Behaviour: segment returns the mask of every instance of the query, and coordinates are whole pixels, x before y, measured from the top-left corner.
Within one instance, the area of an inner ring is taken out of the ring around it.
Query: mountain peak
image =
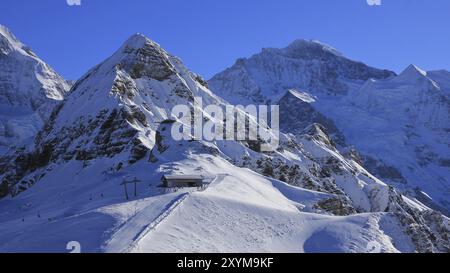
[[[342,56],[342,54],[332,47],[316,40],[297,39],[291,43],[287,47],[280,49],[266,49],[263,51],[274,51],[278,53],[287,57],[298,59],[324,58],[332,56]]]
[[[140,33],[136,33],[129,37],[125,42],[122,47],[122,52],[129,53],[135,50],[145,49],[150,50],[160,51],[164,51],[159,44],[158,44],[146,36]]]
[[[12,33],[9,29],[2,25],[0,25],[0,52],[7,54],[15,49],[24,47],[23,46],[23,45]]]
[[[415,65],[411,64],[401,73],[395,78],[395,80],[400,81],[408,81],[422,79],[425,77],[427,77],[427,72],[421,69]]]
[[[343,55],[334,48],[328,45],[317,40],[313,40],[297,39],[290,44],[284,49],[288,51],[289,51],[308,50],[318,50],[327,52],[332,54],[340,56]]]
[[[421,69],[415,65],[413,64],[410,65],[406,68],[404,72],[408,73],[412,72],[413,73],[418,73],[422,75],[423,76],[427,76],[427,72]]]
[[[171,63],[171,55],[164,50],[161,46],[144,35],[137,33],[128,38],[122,46],[112,57],[108,59],[109,65],[115,66],[119,64],[121,68],[130,73],[133,79],[139,78],[145,76],[152,78],[161,80],[166,79],[171,75],[174,74],[173,66]]]
[[[146,44],[150,43],[154,44],[154,42],[144,35],[140,33],[136,33],[131,36],[126,40],[125,45],[132,48],[141,48],[145,46]]]
[[[18,40],[16,39],[15,39],[13,34],[12,34],[8,28],[0,24],[0,35],[1,35],[7,38],[14,38],[14,40]]]
[[[66,93],[69,89],[67,82],[53,70],[27,47],[27,46],[20,42],[10,30],[4,26],[0,25],[0,141],[0,158],[3,149],[28,144],[46,122],[51,114],[53,108],[60,103]]]

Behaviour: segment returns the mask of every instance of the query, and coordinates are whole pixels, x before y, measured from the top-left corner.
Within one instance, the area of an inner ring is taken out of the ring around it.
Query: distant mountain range
[[[409,66],[399,76],[392,72],[372,68],[344,57],[334,49],[315,41],[297,40],[284,49],[266,49],[248,59],[241,59],[232,67],[216,75],[209,81],[210,87],[215,93],[233,103],[245,101],[262,103],[271,102],[279,103],[283,113],[282,126],[285,132],[297,132],[309,124],[316,122],[324,125],[343,151],[354,149],[359,153],[360,161],[366,169],[389,184],[450,216],[450,72],[444,71],[425,72],[413,65]]]
[[[110,57],[90,70],[75,83],[69,84],[41,61],[2,26],[0,50],[0,120],[2,153],[0,165],[0,252],[65,252],[67,242],[79,241],[83,252],[442,252],[450,252],[450,220],[442,214],[448,212],[449,177],[448,100],[450,76],[444,71],[426,73],[413,66],[400,75],[349,60],[330,47],[317,42],[299,40],[284,49],[267,49],[249,59],[239,59],[234,66],[206,81],[186,68],[180,60],[143,35],[133,35]],[[175,105],[187,105],[204,114],[204,118],[219,126],[224,121],[208,115],[198,102],[201,98],[203,105],[217,105],[223,108],[228,104],[279,104],[281,117],[280,145],[276,151],[264,152],[260,150],[261,141],[203,140],[193,138],[176,142],[171,135],[171,124],[181,120],[170,112]],[[204,188],[163,189],[159,178],[166,174],[202,176],[207,184]],[[137,180],[136,193],[125,198],[123,181]]]

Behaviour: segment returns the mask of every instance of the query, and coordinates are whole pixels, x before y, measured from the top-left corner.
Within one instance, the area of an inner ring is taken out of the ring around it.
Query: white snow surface
[[[83,252],[367,252],[366,246],[373,241],[380,243],[383,252],[412,251],[412,245],[404,242],[398,223],[386,213],[368,213],[345,217],[328,216],[302,211],[309,204],[326,197],[325,194],[306,190],[268,179],[247,169],[239,168],[222,159],[204,153],[169,162],[178,166],[178,173],[193,173],[200,167],[204,174],[212,179],[212,184],[204,191],[181,191],[167,194],[159,186],[159,174],[164,166],[153,169],[143,162],[126,170],[145,182],[138,185],[139,197],[129,201],[125,201],[120,176],[111,176],[101,172],[108,160],[99,160],[83,170],[81,163],[72,162],[61,167],[36,185],[14,199],[1,199],[0,252],[66,252],[66,244],[70,241],[79,241]],[[380,226],[381,222],[386,226],[383,230]],[[407,244],[395,247],[398,239],[398,244]]]
[[[445,213],[450,214],[450,94],[450,72],[443,70],[427,72],[412,64],[398,75],[366,67],[347,59],[340,54],[332,53],[327,49],[320,50],[315,42],[297,41],[284,49],[275,49],[265,50],[247,59],[239,59],[235,65],[216,75],[208,82],[212,91],[234,103],[260,103],[271,102],[276,104],[280,97],[293,90],[301,90],[302,94],[299,100],[309,103],[314,109],[333,121],[336,127],[344,137],[346,144],[353,147],[364,156],[368,156],[389,167],[397,172],[393,177],[381,177],[387,182],[409,195],[416,197],[419,191],[427,193],[421,197],[430,204],[437,205]],[[296,108],[286,110],[295,112]],[[432,199],[427,201],[427,195]]]
[[[74,85],[48,131],[43,131],[42,142],[56,140],[60,146],[51,151],[52,159],[43,167],[33,170],[24,177],[23,181],[38,177],[29,188],[17,195],[0,199],[0,252],[67,252],[67,242],[79,241],[82,252],[370,252],[374,244],[383,252],[415,252],[416,246],[395,214],[387,211],[391,203],[390,187],[369,173],[355,161],[345,157],[329,143],[328,135],[321,131],[316,131],[316,135],[299,136],[281,135],[282,148],[270,154],[264,154],[250,149],[245,143],[236,141],[173,141],[162,122],[170,118],[170,109],[177,104],[194,104],[190,97],[201,97],[205,104],[225,105],[226,101],[209,90],[196,75],[186,69],[179,59],[170,55],[157,44],[138,33],[132,36],[115,54],[88,72]],[[318,184],[327,182],[337,188],[335,192],[321,192],[292,185],[255,172],[258,160],[268,160],[299,168],[298,172]],[[116,110],[143,113],[138,119],[128,119],[105,139],[125,149],[103,154],[103,142],[91,136],[104,136],[97,131],[115,127],[101,119],[92,132],[86,129],[102,112],[111,113]],[[204,189],[191,188],[174,191],[162,188],[160,179],[163,174],[190,175],[202,175],[208,184]],[[318,205],[318,202],[343,198],[343,205],[350,204],[355,212],[348,216],[336,216]],[[130,164],[131,147],[127,145],[138,139],[147,150],[144,157]],[[322,102],[322,96],[310,94],[302,88],[292,87],[291,93],[308,103]],[[122,183],[127,176],[139,178],[136,197],[132,185],[128,189],[130,199],[126,200]],[[324,50],[339,60],[343,57],[330,48],[315,42],[312,50]],[[405,197],[408,206],[422,210],[430,209],[416,200]],[[93,152],[94,158],[78,159],[76,155],[80,150]],[[289,54],[304,56],[297,50],[309,45],[299,41]],[[119,134],[128,128],[137,131],[137,137],[125,137]],[[330,165],[326,178],[320,179],[321,165]],[[360,78],[349,81],[361,83]],[[374,73],[385,73],[374,69]]]
[[[2,154],[10,148],[14,146],[26,145],[36,134],[42,127],[50,115],[54,106],[63,99],[65,95],[70,89],[69,84],[45,63],[36,56],[28,47],[23,44],[5,27],[0,25],[0,154]]]

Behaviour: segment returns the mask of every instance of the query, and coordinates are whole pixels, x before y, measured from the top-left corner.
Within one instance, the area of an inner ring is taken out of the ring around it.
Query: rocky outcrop
[[[309,94],[300,92],[295,90],[289,90],[278,102],[280,110],[280,128],[283,132],[297,134],[302,132],[313,124],[320,124],[327,132],[332,137],[333,141],[341,146],[345,146],[345,138],[335,125],[333,121],[325,116],[315,109],[313,105],[314,99]]]

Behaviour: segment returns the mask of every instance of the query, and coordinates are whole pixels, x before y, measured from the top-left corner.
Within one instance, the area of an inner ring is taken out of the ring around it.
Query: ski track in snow
[[[185,200],[190,197],[191,192],[187,192],[180,195],[175,198],[172,202],[167,205],[167,209],[160,214],[156,219],[146,226],[143,229],[133,240],[133,242],[124,252],[126,253],[131,252],[138,247],[140,241],[145,237],[153,230],[154,230],[165,220],[172,215],[175,210],[182,205]],[[220,183],[226,175],[218,175],[213,180],[208,187],[202,190],[196,192],[201,192],[206,190],[215,184]]]
[[[189,196],[190,193],[184,193],[180,195],[170,204],[168,204],[168,208],[152,222],[143,228],[142,231],[138,233],[136,237],[133,239],[133,243],[125,250],[122,252],[129,253],[127,252],[132,252],[134,248],[136,248],[141,239],[148,235],[148,233],[157,228],[157,226],[163,222],[166,218],[170,216],[172,212],[176,210]]]

